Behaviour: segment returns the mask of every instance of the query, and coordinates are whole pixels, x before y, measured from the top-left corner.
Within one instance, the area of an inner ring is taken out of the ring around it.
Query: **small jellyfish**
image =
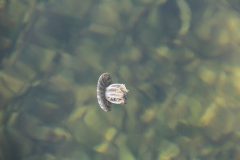
[[[99,77],[97,85],[97,97],[99,106],[106,112],[111,111],[111,104],[126,104],[128,90],[126,89],[125,84],[112,84],[112,80],[110,74],[108,73],[104,73]]]

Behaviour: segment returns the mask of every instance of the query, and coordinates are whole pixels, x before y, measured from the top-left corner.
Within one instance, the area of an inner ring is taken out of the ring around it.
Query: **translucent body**
[[[106,99],[110,102],[116,104],[126,104],[127,94],[128,90],[126,88],[124,84],[113,84],[109,85],[106,89],[105,94]]]
[[[98,80],[97,87],[97,97],[98,103],[101,109],[107,112],[111,111],[111,104],[126,104],[128,90],[126,89],[125,84],[112,84],[112,80],[110,74],[108,73],[102,73]]]

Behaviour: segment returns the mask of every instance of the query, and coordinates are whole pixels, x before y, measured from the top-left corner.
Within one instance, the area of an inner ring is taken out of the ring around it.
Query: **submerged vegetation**
[[[0,59],[1,63],[0,80],[0,160],[73,160],[77,159],[92,160],[172,160],[176,159],[215,160],[240,159],[240,82],[240,2],[236,0],[205,0],[201,1],[185,0],[83,0],[0,0]],[[99,75],[104,72],[108,72],[116,77],[117,81],[126,83],[131,93],[128,97],[128,103],[124,106],[116,106],[113,111],[108,113],[102,112],[98,106],[96,95],[96,82]]]

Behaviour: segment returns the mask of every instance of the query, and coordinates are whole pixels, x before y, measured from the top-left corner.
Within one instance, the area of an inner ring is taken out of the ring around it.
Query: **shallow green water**
[[[200,1],[186,0],[90,0],[86,1],[76,0],[63,1],[59,0],[0,0],[0,49],[1,53],[0,90],[0,160],[135,160],[235,160],[240,159],[240,105],[240,52],[240,2],[236,0],[225,1],[209,0]],[[109,72],[114,82],[125,84],[129,91],[126,105],[112,105],[112,112],[103,112],[97,102],[96,87],[99,76],[105,72]]]

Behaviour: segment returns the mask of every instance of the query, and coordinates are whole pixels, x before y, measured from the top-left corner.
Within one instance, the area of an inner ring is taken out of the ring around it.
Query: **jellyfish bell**
[[[97,95],[98,103],[101,108],[102,109],[107,112],[111,110],[111,104],[126,104],[127,96],[128,91],[125,85],[126,84],[112,84],[112,80],[110,74],[108,73],[103,73],[99,78],[97,86]]]
[[[107,101],[107,99],[105,97],[105,92],[107,87],[112,84],[112,80],[109,73],[104,73],[99,77],[97,85],[97,97],[98,103],[101,109],[105,111],[106,112],[111,111],[111,102]]]

